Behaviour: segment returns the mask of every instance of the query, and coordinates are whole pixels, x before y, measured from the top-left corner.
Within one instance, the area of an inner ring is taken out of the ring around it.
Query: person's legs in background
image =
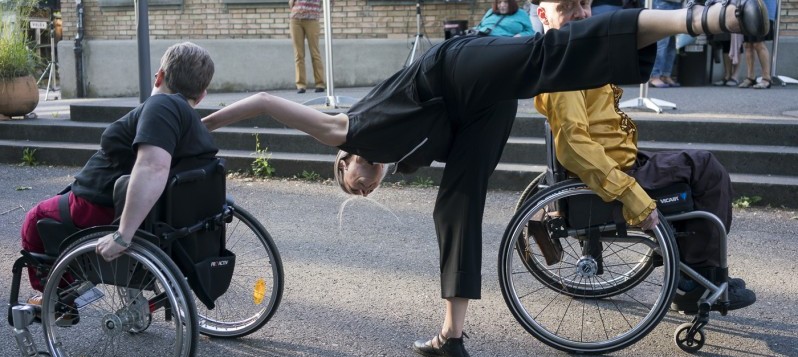
[[[745,36],[743,46],[745,54],[747,70],[747,78],[738,86],[742,88],[769,89],[772,83],[771,74],[771,60],[769,51],[764,41],[773,40],[773,22],[771,21],[769,31],[767,35],[762,37],[757,37]],[[755,60],[759,61],[762,72],[762,79],[756,82],[755,67]]]
[[[304,26],[304,21],[299,19],[290,19],[289,29],[293,44],[295,63],[295,81],[296,87],[299,93],[304,93],[306,89],[305,55],[305,40],[306,32]]]
[[[681,86],[673,80],[671,76],[676,53],[675,40],[674,36],[670,36],[657,41],[657,54],[649,83],[657,88],[673,87]],[[673,10],[681,8],[681,2],[675,2],[664,0],[653,0],[653,8],[659,10]]]
[[[662,75],[661,78],[662,81],[667,84],[671,87],[678,87],[681,85],[675,81],[671,76],[676,54],[675,43],[675,38],[676,37],[672,36],[662,40],[660,40],[665,42],[665,48],[664,61],[663,66],[661,70]],[[659,51],[659,41],[658,43],[658,53]]]
[[[326,89],[325,76],[325,70],[319,48],[320,24],[318,20],[306,20],[305,30],[305,35],[307,38],[313,69],[316,92],[321,92]]]
[[[739,67],[739,62],[734,64],[731,58],[732,52],[731,46],[732,40],[716,41],[716,45],[721,47],[720,51],[720,56],[723,66],[723,75],[722,79],[713,83],[716,86],[731,86],[735,87],[739,85],[737,75]],[[733,49],[739,54],[740,48]]]
[[[649,83],[651,85],[658,88],[666,88],[670,85],[666,83],[662,80],[664,73],[664,69],[666,60],[666,56],[667,48],[670,38],[670,37],[657,41],[657,50],[654,65],[650,76]]]
[[[758,59],[762,70],[762,78],[759,82],[752,87],[758,89],[766,89],[770,88],[772,82],[771,73],[770,53],[763,40],[752,44],[753,49],[756,53]]]

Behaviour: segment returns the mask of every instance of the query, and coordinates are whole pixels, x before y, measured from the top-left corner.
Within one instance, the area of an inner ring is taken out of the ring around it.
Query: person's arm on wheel
[[[136,162],[133,167],[118,231],[120,232],[124,241],[130,243],[136,231],[148,214],[163,192],[169,173],[171,161],[171,155],[160,147],[142,144],[138,146]],[[120,255],[126,248],[114,242],[111,235],[106,235],[98,241],[97,252],[107,261],[114,259]]]

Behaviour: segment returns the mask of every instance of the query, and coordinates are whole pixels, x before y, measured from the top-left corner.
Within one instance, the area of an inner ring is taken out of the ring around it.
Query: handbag
[[[490,28],[483,30],[485,31],[480,31],[479,28],[481,24],[481,23],[474,27],[474,28],[466,30],[466,35],[487,36],[489,36],[493,29],[498,26],[501,22],[507,16],[505,15],[499,15],[501,16],[499,20]]]

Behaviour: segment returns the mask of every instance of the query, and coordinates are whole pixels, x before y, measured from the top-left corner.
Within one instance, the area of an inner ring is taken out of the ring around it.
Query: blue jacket
[[[503,15],[494,13],[492,9],[489,9],[484,16],[477,28],[481,32],[486,32],[491,29],[489,36],[499,36],[512,37],[516,35],[525,36],[531,36],[535,34],[528,14],[520,9],[513,14],[509,15]],[[502,17],[505,18],[499,22]]]

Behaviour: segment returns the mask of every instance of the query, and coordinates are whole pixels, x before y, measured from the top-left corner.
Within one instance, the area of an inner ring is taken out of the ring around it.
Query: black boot
[[[413,346],[413,351],[420,355],[430,357],[444,356],[449,357],[468,357],[470,356],[464,347],[463,338],[469,338],[468,337],[464,332],[461,338],[447,338],[439,334],[431,339],[429,340],[416,340]],[[435,343],[440,347],[434,347]]]

